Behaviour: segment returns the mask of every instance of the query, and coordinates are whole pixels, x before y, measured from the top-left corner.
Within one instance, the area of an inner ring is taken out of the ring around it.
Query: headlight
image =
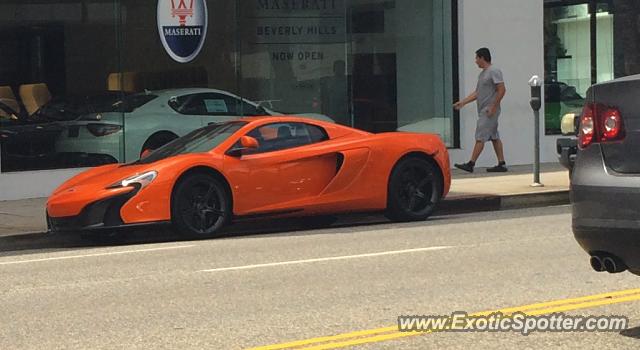
[[[144,173],[132,176],[108,186],[107,188],[115,188],[126,187],[131,186],[136,184],[140,186],[140,189],[144,188],[152,182],[157,176],[157,171],[149,171]]]

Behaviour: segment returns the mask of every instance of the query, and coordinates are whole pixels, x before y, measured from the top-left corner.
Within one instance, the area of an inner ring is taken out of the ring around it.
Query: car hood
[[[145,172],[153,170],[158,172],[157,182],[174,179],[187,170],[194,167],[203,166],[214,168],[221,169],[222,156],[209,153],[192,153],[174,156],[151,163],[145,164],[138,164],[134,163],[124,164],[110,164],[93,168],[79,174],[65,182],[53,192],[53,195],[66,191],[73,188],[79,191],[84,189],[88,190],[103,189],[129,177],[141,174]]]
[[[54,195],[67,190],[71,188],[80,186],[85,187],[89,187],[100,186],[104,188],[124,179],[146,171],[151,170],[149,165],[142,165],[124,166],[121,164],[108,164],[110,165],[101,166],[87,170],[73,177],[64,183],[53,192]]]

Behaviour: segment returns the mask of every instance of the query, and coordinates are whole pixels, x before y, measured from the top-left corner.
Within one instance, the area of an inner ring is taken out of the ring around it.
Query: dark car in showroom
[[[564,167],[568,169],[570,179],[572,174],[578,147],[577,144],[577,138],[579,127],[580,117],[580,113],[566,113],[561,120],[561,131],[563,136],[569,136],[556,139],[556,147],[559,163]]]
[[[640,99],[636,97],[640,89],[640,74],[627,77],[593,85],[588,91],[585,105],[581,114],[578,138],[578,149],[571,180],[572,225],[575,238],[586,252],[591,256],[590,264],[597,271],[606,271],[612,273],[628,271],[640,276]]]
[[[544,83],[545,115],[545,134],[558,134],[562,132],[562,120],[565,115],[571,113],[579,113],[585,101],[583,97],[578,94],[575,87],[562,82],[553,81]]]

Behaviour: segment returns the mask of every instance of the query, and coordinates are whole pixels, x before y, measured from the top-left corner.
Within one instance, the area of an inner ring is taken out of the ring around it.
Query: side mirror
[[[258,140],[250,136],[242,136],[240,139],[241,146],[246,149],[257,149],[259,146]]]
[[[240,157],[245,150],[257,149],[259,146],[257,139],[249,136],[242,136],[239,141],[240,145],[234,147],[229,150],[226,154],[233,157]]]
[[[150,150],[152,149],[145,149],[141,154],[140,158],[143,159],[141,158],[145,158],[154,151]]]
[[[575,124],[576,114],[574,113],[567,113],[562,117],[561,122],[561,131],[563,135],[575,135],[576,133],[576,129]]]

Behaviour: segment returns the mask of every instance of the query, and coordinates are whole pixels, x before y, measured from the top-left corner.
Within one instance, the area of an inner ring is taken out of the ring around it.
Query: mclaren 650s
[[[438,135],[400,132],[374,134],[333,123],[298,117],[273,117],[241,119],[208,125],[177,139],[131,163],[105,165],[88,170],[70,179],[54,191],[46,203],[49,231],[88,231],[113,232],[133,226],[170,223],[181,233],[193,237],[213,237],[223,234],[222,228],[236,219],[267,216],[272,217],[319,216],[350,212],[385,211],[387,217],[396,221],[410,221],[425,220],[450,188],[449,153]]]

